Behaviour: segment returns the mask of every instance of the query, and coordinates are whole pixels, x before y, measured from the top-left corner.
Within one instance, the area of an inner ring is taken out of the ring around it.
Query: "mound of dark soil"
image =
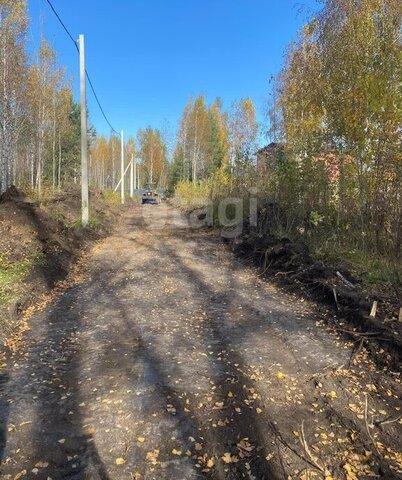
[[[20,191],[14,186],[10,186],[1,196],[0,194],[0,203],[5,203],[3,202],[11,201],[24,198],[24,194]]]
[[[396,317],[400,307],[395,301],[391,308],[394,313],[394,318],[389,318],[390,303],[389,298],[385,299],[368,294],[356,278],[351,275],[348,271],[328,266],[314,260],[307,246],[300,242],[293,242],[285,238],[280,238],[267,234],[263,235],[248,231],[231,245],[235,252],[242,257],[253,261],[269,277],[289,289],[300,293],[333,309],[335,325],[345,333],[351,336],[360,346],[364,343],[381,363],[385,363],[394,368],[400,368],[402,357],[402,323],[398,322]],[[378,310],[375,317],[370,316],[372,306],[374,301],[378,301]],[[347,322],[351,327],[341,327]]]

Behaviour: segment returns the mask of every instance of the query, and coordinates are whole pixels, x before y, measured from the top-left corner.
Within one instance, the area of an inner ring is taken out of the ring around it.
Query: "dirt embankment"
[[[92,243],[109,233],[117,214],[117,207],[108,202],[102,193],[95,192],[91,193],[91,216],[90,225],[84,229],[80,224],[80,191],[76,186],[49,198],[44,198],[41,203],[30,198],[13,186],[0,197],[0,342],[3,343],[18,327],[22,312],[29,306],[37,301],[42,294],[53,289],[61,281],[65,279],[71,267]]]
[[[265,225],[253,228],[246,225],[242,235],[230,243],[235,253],[250,260],[261,268],[263,274],[288,289],[328,307],[332,310],[333,326],[356,341],[356,354],[365,346],[374,355],[379,362],[393,368],[400,368],[402,357],[402,322],[398,321],[399,310],[402,306],[402,300],[390,285],[377,291],[373,289],[369,290],[346,270],[340,267],[329,266],[315,260],[306,245],[301,242],[293,242],[286,238],[280,238],[270,233],[269,226],[265,220]],[[269,215],[266,207],[260,215]]]

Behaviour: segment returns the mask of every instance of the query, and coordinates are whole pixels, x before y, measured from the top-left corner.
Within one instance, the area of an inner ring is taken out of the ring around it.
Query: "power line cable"
[[[119,136],[121,134],[115,130],[107,117],[96,92],[92,81],[87,68],[85,71],[87,79],[93,94],[100,110],[105,120],[113,132]],[[52,4],[50,0],[46,0],[52,11],[73,43],[78,53],[79,53],[79,48],[76,41],[57,12]]]
[[[86,75],[90,86],[96,101],[101,112],[105,120],[111,129],[116,135],[120,136],[121,134],[114,129],[107,117],[101,104],[94,87],[91,79],[87,70],[86,71]]]
[[[52,4],[50,0],[46,0],[51,9],[58,20],[69,37],[74,44],[75,47],[78,53],[79,53],[79,49],[76,41],[71,34],[59,15]]]

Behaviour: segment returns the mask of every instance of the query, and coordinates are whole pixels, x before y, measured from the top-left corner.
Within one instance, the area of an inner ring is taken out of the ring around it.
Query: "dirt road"
[[[84,280],[65,291],[58,300],[31,318],[31,328],[19,353],[9,358],[1,371],[2,479],[162,479],[187,480],[200,478],[225,479],[280,479],[367,478],[370,472],[384,478],[398,478],[401,456],[396,452],[402,429],[398,397],[401,391],[399,374],[380,370],[360,351],[349,366],[353,347],[325,326],[324,319],[315,306],[281,291],[258,276],[258,272],[237,260],[212,232],[190,228],[183,216],[164,205],[131,209],[114,235],[95,247],[87,261]]]

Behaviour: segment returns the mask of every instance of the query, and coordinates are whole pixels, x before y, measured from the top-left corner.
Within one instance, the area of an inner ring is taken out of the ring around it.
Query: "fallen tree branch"
[[[337,270],[336,274],[342,281],[345,285],[352,289],[356,289],[356,286],[354,285],[350,282],[338,271]]]
[[[340,311],[340,306],[338,300],[337,293],[335,288],[333,288],[333,293],[336,305],[337,306],[337,310]]]
[[[378,335],[381,335],[381,332],[361,332],[353,331],[336,327],[339,331],[358,337],[362,338],[369,337],[374,337]]]
[[[381,421],[376,421],[374,424],[377,426],[381,426],[395,423],[402,419],[402,415],[401,415],[394,419],[388,419]]]
[[[301,425],[300,440],[305,451],[311,461],[314,465],[321,473],[325,473],[325,468],[321,465],[318,463],[318,459],[314,456],[312,454],[310,450],[305,437],[304,426],[304,420]]]
[[[300,453],[295,448],[288,444],[281,434],[272,422],[270,422],[271,427],[276,437],[285,447],[291,451],[298,457],[309,465],[315,469],[317,469],[322,473],[324,473],[324,469],[320,468],[322,467],[317,467],[317,465],[308,458]]]

